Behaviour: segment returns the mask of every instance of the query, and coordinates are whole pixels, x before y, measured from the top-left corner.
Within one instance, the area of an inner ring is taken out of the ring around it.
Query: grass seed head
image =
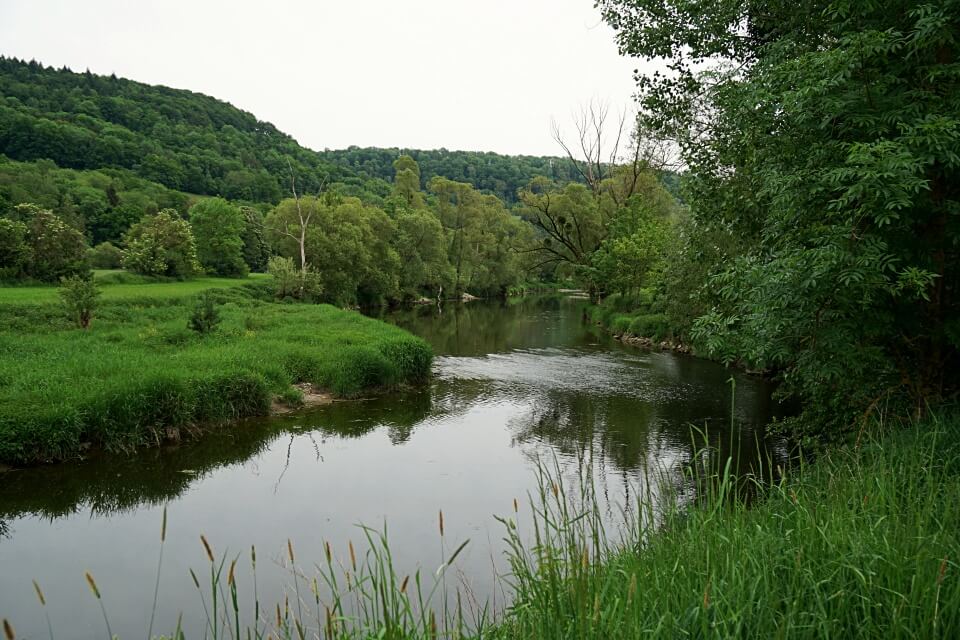
[[[85,574],[85,578],[87,582],[90,589],[97,599],[101,599],[101,595],[96,583],[91,573],[88,570]]]
[[[42,606],[45,606],[46,603],[44,595],[39,585],[36,580],[33,580],[33,586],[37,596]]]
[[[206,538],[205,535],[201,534],[200,538],[208,558],[211,563],[215,562],[213,553],[211,547]]]
[[[4,633],[6,640],[15,640],[15,631],[11,623],[5,617],[3,620],[3,627]]]

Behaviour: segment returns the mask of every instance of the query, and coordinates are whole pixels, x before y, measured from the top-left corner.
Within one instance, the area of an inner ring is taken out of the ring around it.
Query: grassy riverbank
[[[275,396],[296,403],[299,392],[291,385],[305,381],[344,396],[423,380],[428,374],[432,355],[426,343],[399,329],[358,314],[324,305],[291,305],[269,302],[262,283],[217,290],[187,282],[134,285],[117,284],[104,287],[104,300],[89,332],[72,328],[58,304],[38,302],[18,304],[0,300],[0,460],[19,464],[74,456],[90,444],[112,448],[127,448],[156,442],[174,430],[218,424],[246,416],[266,414]],[[215,333],[201,336],[186,328],[197,290],[208,289],[220,305],[222,323]],[[119,295],[111,293],[114,287],[125,289]]]
[[[624,544],[606,546],[591,525],[590,517],[581,518],[548,495],[548,515],[539,515],[541,551],[517,545],[514,560],[515,607],[493,635],[505,638],[716,637],[801,638],[846,637],[878,638],[957,637],[960,629],[960,418],[927,421],[863,446],[829,450],[815,463],[790,473],[779,483],[762,491],[760,502],[751,507],[728,496],[730,482],[723,483],[703,505],[669,514],[655,532],[638,528],[628,533]]]
[[[590,306],[588,312],[591,319],[606,331],[619,338],[647,340],[652,344],[665,341],[671,344],[681,344],[683,331],[672,324],[669,317],[656,305],[652,303],[650,294],[642,293],[634,296],[624,296],[617,294],[609,296],[600,304]]]

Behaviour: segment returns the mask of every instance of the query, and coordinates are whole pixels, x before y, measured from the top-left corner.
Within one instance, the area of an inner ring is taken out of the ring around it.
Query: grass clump
[[[193,302],[191,296],[167,298],[146,295],[119,301],[106,296],[98,308],[98,323],[87,332],[74,331],[59,307],[51,304],[3,305],[0,320],[0,462],[25,463],[61,459],[78,454],[89,443],[116,450],[154,443],[177,430],[268,413],[273,398],[290,396],[292,384],[309,383],[344,396],[421,381],[428,376],[432,354],[426,343],[400,329],[355,313],[324,305],[288,305],[263,302],[261,286],[208,290],[204,297],[221,318],[216,331],[201,336],[187,328]],[[166,285],[141,285],[141,290]]]

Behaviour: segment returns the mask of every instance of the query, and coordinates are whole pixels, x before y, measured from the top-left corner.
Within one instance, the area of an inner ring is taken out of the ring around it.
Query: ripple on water
[[[434,374],[441,382],[466,381],[491,382],[501,394],[505,390],[521,393],[545,389],[624,397],[661,402],[684,398],[689,399],[699,392],[698,386],[682,380],[672,368],[672,359],[656,353],[595,351],[580,349],[544,348],[491,354],[475,357],[439,357],[435,359]]]

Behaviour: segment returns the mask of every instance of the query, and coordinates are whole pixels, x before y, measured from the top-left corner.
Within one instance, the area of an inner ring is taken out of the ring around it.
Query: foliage
[[[707,4],[689,0],[603,0],[600,5],[627,55],[670,60],[671,73],[640,79],[645,125],[677,141],[690,172],[686,188],[696,234],[726,235],[708,268],[707,311],[696,323],[696,331],[715,357],[779,371],[785,390],[804,400],[807,420],[834,435],[883,402],[902,400],[904,408],[932,405],[954,393],[960,381],[952,362],[960,353],[959,216],[960,68],[955,63],[960,27],[960,3],[903,1],[880,3],[816,0],[786,4],[761,0]]]
[[[319,274],[308,265],[305,269],[301,269],[296,266],[292,258],[274,256],[269,259],[267,271],[272,278],[276,299],[294,299],[304,301],[318,301],[323,291],[323,286]]]
[[[206,293],[198,297],[186,326],[196,333],[202,335],[208,334],[216,331],[222,320],[212,295]]]
[[[237,285],[238,280],[227,280],[234,287],[207,292],[223,318],[218,331],[200,341],[184,326],[195,299],[195,282],[104,286],[96,324],[87,332],[71,331],[58,304],[37,302],[16,305],[0,300],[0,373],[0,461],[22,463],[77,456],[84,441],[112,449],[154,444],[164,437],[165,430],[220,423],[245,416],[266,414],[273,396],[288,391],[292,384],[306,382],[350,396],[363,392],[365,383],[380,389],[422,380],[430,374],[430,348],[421,340],[391,325],[324,305],[291,305],[263,302],[261,286]],[[110,294],[113,287],[140,290],[120,297]],[[258,318],[254,330],[247,327],[250,316]],[[150,293],[157,287],[164,295]]]
[[[197,256],[201,265],[207,272],[222,276],[245,276],[249,271],[243,255],[244,247],[243,235],[247,224],[243,212],[237,207],[220,198],[207,198],[199,201],[190,208],[189,213],[190,226],[194,236],[197,248]]]
[[[59,166],[72,169],[98,169],[108,166],[131,170],[143,178],[175,190],[259,202],[275,202],[288,185],[290,161],[309,191],[317,190],[322,183],[349,173],[344,173],[272,126],[222,101],[196,93],[151,86],[111,76],[81,73],[0,57],[0,148],[8,157],[19,160],[51,159]]]
[[[123,267],[139,274],[173,277],[187,277],[202,271],[198,260],[195,240],[189,223],[172,210],[163,210],[153,215],[145,216],[141,221],[133,226],[124,236]]]
[[[496,197],[482,194],[468,184],[451,181],[443,178],[433,178],[428,186],[437,199],[436,212],[445,232],[448,249],[448,258],[454,274],[453,289],[456,293],[469,292],[479,295],[505,295],[510,286],[519,280],[522,264],[518,251],[532,242],[529,228],[508,212]]]
[[[543,178],[534,179],[520,194],[523,215],[536,229],[538,235],[527,251],[536,257],[534,268],[551,267],[559,277],[573,277],[598,297],[612,291],[622,292],[646,285],[651,271],[658,265],[662,250],[667,242],[670,224],[677,214],[676,202],[656,176],[646,168],[636,173],[629,165],[611,168],[610,176],[590,187],[574,183],[558,186]]]
[[[48,158],[29,163],[10,160],[0,154],[0,211],[22,202],[32,202],[52,211],[70,225],[84,233],[92,245],[107,241],[117,244],[126,230],[146,213],[153,213],[164,208],[173,208],[185,215],[190,196],[148,181],[127,170],[112,168],[81,171],[60,168]]]
[[[8,259],[11,265],[19,262],[20,275],[44,282],[55,282],[62,277],[86,273],[89,269],[86,259],[86,245],[82,234],[68,225],[57,215],[32,203],[26,203],[15,206],[7,215],[17,224],[6,226]],[[25,242],[26,248],[21,245],[21,239]],[[20,235],[24,228],[26,234]]]
[[[59,293],[68,315],[80,329],[89,329],[100,293],[99,288],[93,278],[88,276],[84,277],[73,275],[61,279],[61,285]]]
[[[27,241],[27,226],[21,222],[0,217],[0,279],[14,279],[21,275],[32,258],[32,251]]]
[[[509,156],[488,152],[455,151],[444,149],[431,150],[363,148],[353,146],[343,150],[324,151],[320,155],[328,161],[355,172],[363,178],[390,181],[397,170],[411,169],[402,161],[399,169],[395,164],[402,157],[410,158],[418,166],[414,172],[419,182],[415,190],[425,190],[434,177],[472,184],[478,191],[495,196],[508,205],[516,204],[518,191],[539,175],[560,183],[583,180],[575,168],[565,159],[557,157]],[[413,193],[413,178],[402,178],[399,183],[409,185],[401,188],[407,193]]]
[[[88,259],[92,268],[97,269],[119,269],[122,265],[123,251],[109,242],[103,242],[92,248],[88,252]]]
[[[267,268],[267,263],[270,257],[270,248],[266,238],[264,226],[264,216],[258,209],[251,207],[240,207],[244,220],[244,225],[241,239],[243,243],[242,253],[244,261],[251,272],[264,272]]]

